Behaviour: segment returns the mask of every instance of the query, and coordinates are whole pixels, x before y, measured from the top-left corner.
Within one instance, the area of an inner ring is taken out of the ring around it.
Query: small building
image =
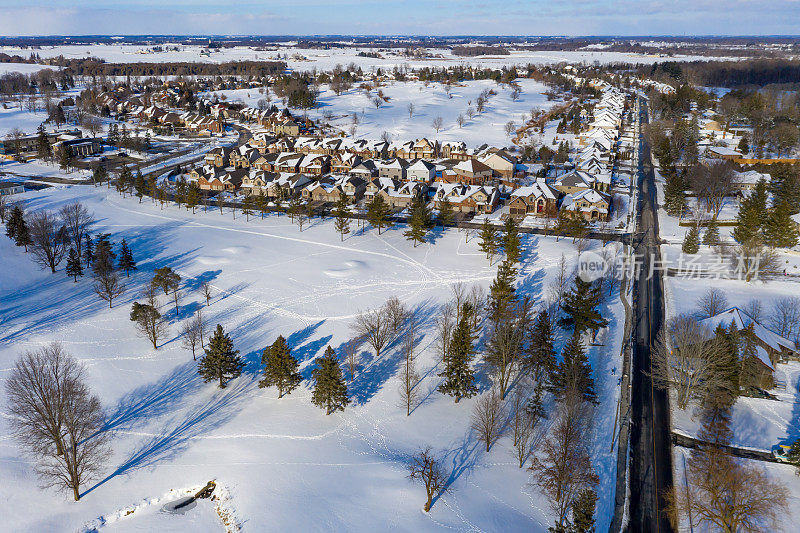
[[[22,193],[25,191],[24,185],[22,183],[14,182],[0,182],[0,196],[5,196]]]

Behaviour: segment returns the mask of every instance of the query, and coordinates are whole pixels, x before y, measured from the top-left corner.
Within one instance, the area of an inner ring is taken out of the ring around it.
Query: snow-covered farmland
[[[423,58],[405,57],[402,49],[381,50],[381,58],[359,57],[358,53],[363,51],[374,52],[373,48],[346,47],[325,50],[296,48],[291,42],[272,47],[268,50],[257,50],[251,47],[240,46],[218,49],[209,53],[201,46],[174,45],[177,50],[166,50],[155,52],[142,45],[116,44],[66,45],[38,47],[34,52],[43,58],[63,56],[68,59],[97,57],[108,62],[130,63],[141,62],[223,62],[241,60],[285,60],[290,68],[296,70],[331,70],[336,64],[348,65],[352,63],[367,71],[406,66],[412,68],[475,65],[490,67],[538,65],[561,63],[614,63],[621,62],[647,64],[665,60],[657,54],[640,54],[592,50],[572,51],[513,51],[508,55],[466,57],[454,56],[449,49],[431,49],[430,54],[435,57]],[[34,49],[5,46],[0,48],[0,53],[28,57]],[[698,56],[673,56],[670,60],[707,60],[710,58]],[[30,72],[31,66],[22,64],[10,64],[9,70],[19,69],[23,72]]]
[[[378,236],[375,230],[357,231],[341,242],[330,221],[317,220],[301,233],[285,216],[246,220],[227,211],[191,212],[121,197],[103,188],[72,186],[22,194],[30,209],[54,209],[75,198],[85,203],[97,217],[95,231],[110,232],[114,241],[128,239],[140,268],[127,280],[128,292],[111,309],[93,293],[89,278],[73,284],[61,268],[56,275],[35,268],[29,256],[0,236],[3,275],[0,279],[0,382],[5,378],[19,352],[56,340],[86,365],[88,377],[108,413],[114,453],[99,484],[90,486],[79,504],[49,490],[39,490],[30,466],[8,435],[7,418],[0,416],[0,506],[5,528],[16,531],[80,530],[104,524],[150,530],[175,528],[177,517],[163,517],[154,510],[170,491],[202,486],[212,478],[231,495],[226,505],[245,530],[519,530],[544,531],[553,523],[546,503],[511,456],[510,438],[504,437],[486,454],[467,427],[474,398],[457,403],[435,391],[438,381],[431,321],[455,282],[487,286],[496,273],[478,249],[478,237],[453,230],[434,232],[430,242],[413,248],[397,226]],[[309,376],[315,359],[329,345],[337,349],[351,339],[350,323],[358,311],[379,305],[395,294],[414,312],[419,334],[416,345],[425,401],[408,417],[398,406],[399,347],[395,344],[376,361],[362,346],[362,367],[349,388],[353,403],[342,413],[329,416],[310,403]],[[599,475],[598,530],[607,530],[613,506],[616,463],[614,440],[620,345],[624,311],[615,296],[603,311],[611,326],[589,350],[600,401],[592,437],[593,463]],[[190,353],[180,347],[179,322],[201,307],[211,324],[223,324],[248,364],[243,375],[223,390],[201,382]],[[156,352],[136,334],[128,316],[130,307],[156,267],[170,265],[186,281],[179,319],[170,303],[162,303],[172,332]],[[577,253],[570,241],[524,235],[519,291],[537,300],[554,277],[562,252],[573,264]],[[305,382],[292,394],[278,401],[275,390],[258,388],[261,351],[282,333],[299,359]],[[423,491],[406,479],[406,457],[428,444],[442,457],[455,491],[438,500],[429,514],[422,511]],[[208,531],[205,501],[187,513],[187,523]],[[205,280],[215,288],[208,308],[197,288]],[[477,362],[482,391],[490,384],[484,366]],[[539,426],[539,439],[550,421]]]

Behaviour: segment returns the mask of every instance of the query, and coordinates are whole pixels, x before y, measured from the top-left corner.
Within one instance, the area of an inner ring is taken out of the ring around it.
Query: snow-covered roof
[[[794,342],[783,337],[756,321],[745,312],[736,307],[732,307],[714,316],[701,320],[700,323],[713,331],[720,325],[727,329],[732,322],[738,331],[752,325],[755,336],[771,348],[777,351],[784,349],[796,351],[797,347]]]

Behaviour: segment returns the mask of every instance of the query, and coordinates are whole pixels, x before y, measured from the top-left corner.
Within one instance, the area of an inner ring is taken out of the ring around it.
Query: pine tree
[[[742,244],[749,242],[754,238],[759,236],[766,220],[767,206],[767,186],[765,180],[759,180],[753,192],[747,197],[741,201],[740,207],[737,216],[737,224],[732,233],[733,238],[739,243]]]
[[[146,192],[147,185],[145,180],[141,172],[138,168],[134,182],[134,187],[135,193],[141,204],[142,199]]]
[[[277,386],[280,399],[285,393],[288,394],[303,380],[297,369],[299,364],[296,358],[292,356],[291,351],[283,336],[279,336],[273,344],[265,349],[262,355],[262,364],[265,365],[263,373],[264,377],[259,383],[259,387],[264,388],[264,387]]]
[[[695,225],[693,225],[686,234],[685,239],[682,245],[682,252],[686,254],[694,254],[698,253],[699,249],[699,243],[700,237],[698,227]]]
[[[254,204],[254,199],[251,194],[247,194],[243,200],[241,206],[242,210],[242,214],[245,214],[247,220],[249,223],[249,216],[253,214]],[[188,206],[188,196],[187,198],[187,208]]]
[[[439,223],[443,226],[448,226],[454,221],[455,215],[453,207],[447,196],[445,196],[439,203],[438,216],[437,216]]]
[[[703,244],[710,246],[715,246],[720,243],[719,234],[719,226],[717,222],[716,218],[712,218],[706,225],[705,232],[703,238]]]
[[[748,141],[747,136],[742,136],[737,146],[737,148],[742,154],[746,156],[749,152],[749,145]]]
[[[382,229],[393,226],[390,220],[389,222],[390,210],[388,205],[380,194],[376,194],[371,202],[369,203],[367,211],[367,217],[371,225],[378,228],[378,234],[380,235]]]
[[[340,192],[339,197],[336,203],[334,211],[335,221],[335,229],[340,235],[340,240],[343,241],[344,235],[350,233],[350,225],[351,219],[347,207],[349,202],[345,192]]]
[[[255,196],[255,207],[259,212],[263,221],[265,215],[268,210],[269,206],[269,202],[267,196],[262,193]]]
[[[106,168],[103,164],[98,162],[93,166],[92,175],[92,181],[95,186],[101,183],[107,179],[107,172]]]
[[[521,255],[520,248],[519,226],[514,218],[510,214],[506,219],[504,226],[503,245],[507,261],[513,265],[515,263],[519,261]]]
[[[561,309],[568,315],[560,320],[562,326],[573,326],[575,332],[578,336],[587,330],[592,330],[595,334],[598,329],[608,326],[608,320],[604,319],[596,309],[601,300],[600,286],[585,281],[579,276],[575,276],[575,286],[565,296]]]
[[[550,373],[556,366],[556,355],[553,336],[549,314],[544,308],[537,317],[531,330],[527,353],[524,362],[524,366],[532,373],[535,380],[539,382],[544,373]]]
[[[562,351],[562,360],[550,375],[548,386],[548,390],[554,394],[559,400],[563,400],[572,395],[579,395],[586,402],[597,403],[594,387],[594,381],[591,375],[592,371],[578,333],[572,335]]]
[[[112,249],[108,234],[101,234],[98,238],[97,243],[95,248],[94,259],[92,263],[92,267],[93,273],[97,276],[111,272],[115,270],[114,264],[116,257]]]
[[[87,233],[84,237],[84,259],[87,267],[91,266],[95,258],[94,243],[90,235]]]
[[[173,198],[177,206],[180,207],[185,202],[188,189],[187,183],[185,179],[181,177],[182,178],[177,179],[175,185],[175,189]]]
[[[23,215],[16,224],[15,235],[15,245],[24,247],[26,253],[28,246],[33,245],[26,220]]]
[[[315,382],[314,388],[312,394],[312,403],[317,406],[326,409],[326,414],[330,414],[338,410],[343,410],[350,401],[347,395],[347,387],[342,375],[341,369],[333,349],[329,345],[323,356],[317,361],[317,366],[312,372]]]
[[[125,271],[127,277],[132,270],[137,270],[137,267],[131,251],[124,237],[121,244],[120,254],[118,264],[118,269]]]
[[[70,248],[67,260],[66,269],[66,274],[73,277],[75,282],[77,282],[77,276],[83,276],[83,270],[80,258],[78,256],[74,248]]]
[[[45,131],[44,125],[43,123],[38,126],[37,131],[37,157],[43,160],[49,160],[52,156],[52,149],[47,135]]]
[[[768,246],[790,248],[796,245],[798,241],[798,233],[797,226],[791,218],[792,214],[792,209],[786,201],[782,201],[771,210],[764,226],[764,241]]]
[[[479,247],[486,255],[489,259],[491,265],[493,256],[496,254],[497,248],[497,229],[484,218],[479,235],[480,240]]]
[[[200,200],[200,188],[196,182],[193,181],[188,184],[185,201],[187,209],[191,209],[194,215],[197,206]]]
[[[685,181],[674,171],[667,174],[665,181],[664,194],[664,207],[667,213],[671,215],[680,217],[684,213],[686,206]]]
[[[595,491],[591,489],[585,489],[578,494],[572,505],[572,523],[569,529],[569,533],[595,533],[595,509],[597,498]]]
[[[497,275],[490,287],[488,303],[489,318],[496,323],[504,314],[515,297],[515,288],[516,272],[510,261],[504,260],[498,267]]]
[[[721,385],[718,389],[710,392],[715,401],[720,401],[724,405],[732,405],[739,393],[740,369],[739,358],[740,354],[741,336],[733,321],[729,329],[725,329],[720,323],[714,331],[715,335],[714,341],[720,348],[720,357],[716,369],[717,375],[722,378]]]
[[[6,223],[6,236],[12,240],[16,241],[20,225],[24,223],[24,213],[22,209],[19,205],[15,205],[12,209],[7,222]]]
[[[218,324],[214,333],[205,350],[205,355],[199,362],[198,372],[206,383],[218,380],[220,388],[225,388],[227,381],[234,379],[240,375],[245,365],[239,356],[239,351],[234,349],[233,343],[229,335],[224,332],[222,326]]]
[[[456,404],[462,398],[469,398],[477,393],[477,387],[475,383],[474,372],[470,365],[474,354],[474,336],[472,332],[471,317],[473,311],[469,303],[465,303],[462,307],[459,320],[453,332],[449,347],[448,355],[443,372],[438,375],[445,380],[439,385],[438,390],[443,393],[455,397]]]
[[[415,248],[418,243],[424,242],[425,236],[432,225],[431,213],[422,195],[417,194],[413,199],[409,211],[410,215],[409,220],[409,229],[403,234],[407,239],[413,241]]]

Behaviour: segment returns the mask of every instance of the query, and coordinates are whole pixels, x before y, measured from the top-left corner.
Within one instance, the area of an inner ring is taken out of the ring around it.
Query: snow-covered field
[[[375,52],[373,48],[335,48],[327,50],[298,48],[289,43],[259,51],[249,47],[240,46],[215,50],[209,54],[201,54],[203,47],[178,45],[178,51],[151,52],[146,46],[121,44],[64,45],[34,49],[5,46],[0,48],[0,53],[28,57],[32,51],[44,58],[63,56],[67,58],[97,57],[110,62],[128,63],[141,62],[223,62],[239,60],[286,60],[289,67],[296,70],[330,70],[337,64],[347,65],[353,63],[367,71],[406,66],[411,68],[452,66],[457,65],[477,65],[488,67],[539,65],[561,63],[614,63],[621,62],[647,64],[667,59],[656,54],[638,54],[592,50],[576,51],[512,51],[510,55],[466,57],[454,56],[448,49],[434,49],[429,52],[440,57],[418,59],[403,56],[401,49],[380,50],[382,58],[358,57],[360,51]],[[709,58],[697,56],[673,56],[668,60],[708,60]],[[8,70],[18,69],[27,73],[32,66],[9,64]]]
[[[168,530],[180,522],[155,511],[170,491],[201,486],[213,478],[230,496],[228,506],[244,530],[438,530],[545,531],[553,522],[545,500],[529,483],[529,473],[516,467],[507,435],[485,453],[468,428],[473,399],[457,403],[439,393],[432,320],[455,282],[487,286],[496,274],[478,248],[478,237],[453,230],[433,233],[432,242],[413,248],[397,226],[378,236],[375,230],[357,231],[341,243],[331,221],[317,221],[301,233],[284,215],[246,221],[240,214],[186,211],[128,198],[102,188],[72,186],[23,194],[30,209],[55,209],[74,198],[83,201],[97,216],[96,232],[111,232],[113,242],[128,239],[140,269],[127,280],[127,292],[111,309],[93,293],[89,278],[73,284],[61,268],[56,275],[37,269],[29,256],[0,236],[3,270],[0,280],[0,382],[5,378],[19,352],[56,340],[86,365],[88,377],[109,415],[113,454],[102,479],[77,504],[50,490],[39,490],[30,465],[9,437],[6,417],[0,419],[0,513],[8,531],[80,530],[102,524],[148,530]],[[310,402],[309,376],[315,359],[329,345],[337,349],[353,337],[349,327],[358,311],[377,306],[395,294],[414,312],[419,335],[416,347],[425,401],[408,418],[398,406],[399,347],[395,344],[376,361],[362,346],[362,367],[349,389],[353,403],[342,413],[327,416]],[[612,324],[589,351],[600,401],[592,437],[593,463],[599,475],[598,530],[607,530],[613,508],[616,461],[612,443],[618,386],[623,310],[615,296],[603,311]],[[201,307],[210,324],[222,323],[247,363],[245,373],[223,390],[201,382],[189,352],[180,347],[179,322]],[[167,301],[162,308],[170,322],[170,335],[156,352],[136,333],[128,317],[131,304],[157,267],[172,266],[185,280],[180,319]],[[562,252],[574,263],[577,251],[569,241],[526,235],[518,292],[538,299],[555,275]],[[259,389],[261,351],[279,335],[285,335],[307,380],[289,396],[279,400],[274,389]],[[422,512],[423,490],[406,479],[406,457],[428,444],[436,450],[452,480],[454,492],[439,499],[428,514]],[[187,512],[185,526],[209,531],[207,502]],[[203,280],[215,287],[210,307],[206,307],[198,289]],[[477,364],[482,391],[490,382],[481,362]]]
[[[355,113],[358,117],[355,133],[356,138],[380,139],[383,132],[389,132],[393,141],[403,141],[425,136],[443,141],[465,141],[471,148],[487,143],[493,146],[509,146],[512,138],[503,130],[507,122],[512,121],[518,127],[523,124],[523,114],[529,119],[532,110],[551,108],[556,102],[549,102],[543,93],[547,90],[546,86],[534,80],[522,79],[518,80],[522,91],[516,101],[511,98],[511,88],[507,85],[502,86],[490,80],[470,81],[453,85],[449,98],[442,83],[402,82],[389,82],[367,94],[355,87],[338,96],[326,86],[319,96],[317,106],[308,113],[310,117],[319,120],[325,112],[331,112],[334,118],[331,123],[349,135]],[[229,101],[239,101],[256,108],[259,99],[265,98],[256,88],[212,92],[219,96],[225,95]],[[467,110],[470,106],[475,111],[477,97],[485,90],[495,90],[497,94],[490,97],[483,113],[468,119]],[[371,101],[379,89],[389,99],[378,108]],[[443,126],[438,133],[432,124],[436,117],[442,117]],[[456,121],[460,113],[466,120],[460,128]],[[413,114],[409,115],[408,104],[414,104]]]

